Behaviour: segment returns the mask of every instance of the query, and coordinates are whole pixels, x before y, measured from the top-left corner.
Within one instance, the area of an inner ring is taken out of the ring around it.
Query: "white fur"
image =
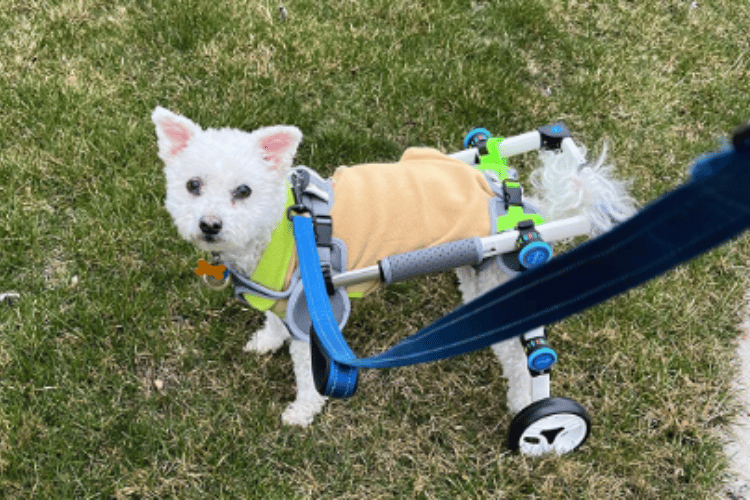
[[[283,215],[286,198],[284,182],[302,135],[296,127],[280,126],[262,128],[250,133],[234,129],[204,130],[186,118],[157,106],[152,115],[158,138],[159,157],[164,161],[167,184],[166,207],[174,220],[180,235],[203,250],[220,253],[224,259],[248,275],[252,273],[277,224]],[[591,219],[594,232],[603,232],[634,213],[634,203],[625,190],[625,184],[612,178],[612,168],[603,166],[604,154],[592,165],[571,165],[560,153],[544,152],[540,154],[541,167],[532,173],[532,185],[541,199],[536,201],[548,221],[583,213]],[[309,345],[292,339],[282,321],[274,313],[266,312],[266,326],[253,334],[244,349],[262,354],[275,351],[288,341],[297,385],[297,397],[281,415],[285,424],[308,426],[322,409],[326,400],[314,387]],[[526,367],[526,358],[519,339],[511,339],[492,346],[509,384],[507,397],[509,411],[516,413],[530,403],[530,376]],[[468,302],[508,279],[495,265],[479,273],[470,266],[456,269],[463,300]],[[200,221],[222,224],[220,230],[208,239]],[[236,199],[232,194],[241,184],[250,187],[253,193],[246,199]],[[201,194],[191,194],[186,187],[190,179],[201,179]]]
[[[595,163],[591,164],[578,165],[566,155],[550,151],[539,151],[541,167],[532,172],[530,179],[533,190],[542,200],[546,219],[557,220],[575,215],[582,214],[588,217],[592,226],[592,235],[598,235],[611,229],[613,225],[630,217],[635,213],[634,201],[627,192],[627,183],[613,176],[613,167],[604,164],[607,148],[605,143],[602,153]],[[585,154],[587,149],[580,145],[581,151]]]

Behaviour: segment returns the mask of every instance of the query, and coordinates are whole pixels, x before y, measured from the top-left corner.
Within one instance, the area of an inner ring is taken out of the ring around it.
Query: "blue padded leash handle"
[[[339,346],[339,340],[323,339],[322,329],[319,344],[335,373],[342,368],[379,368],[403,366],[447,358],[482,348],[574,314],[638,285],[722,243],[750,226],[750,127],[734,136],[735,148],[719,151],[700,158],[693,167],[691,180],[657,200],[611,231],[568,252],[535,269],[524,272],[514,279],[461,307],[385,352],[370,358],[356,359],[350,349]],[[336,328],[340,341],[345,345],[340,331]],[[328,343],[335,344],[335,349],[328,350]]]
[[[304,293],[312,323],[310,339],[314,379],[316,388],[320,394],[343,398],[347,398],[355,393],[358,377],[358,369],[350,366],[338,363],[336,359],[356,359],[356,355],[351,350],[342,335],[329,301],[320,263],[312,218],[293,215],[292,221]]]

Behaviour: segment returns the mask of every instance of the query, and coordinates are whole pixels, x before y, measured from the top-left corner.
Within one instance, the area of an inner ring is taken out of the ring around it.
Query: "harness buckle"
[[[505,179],[507,180],[503,180],[503,198],[506,212],[510,206],[523,206],[522,195],[522,190],[520,185],[517,181]]]
[[[328,248],[332,248],[332,218],[328,215],[313,215],[313,222],[314,230],[317,246],[323,246]]]
[[[328,215],[313,215],[313,227],[317,246],[319,249],[322,247],[327,249],[329,255],[333,248],[332,237],[332,218]],[[330,297],[336,292],[332,282],[332,267],[329,259],[325,260],[321,259],[321,268],[327,292]]]

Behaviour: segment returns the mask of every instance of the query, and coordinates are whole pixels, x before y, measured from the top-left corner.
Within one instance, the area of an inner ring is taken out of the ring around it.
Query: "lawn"
[[[332,402],[309,429],[283,427],[278,416],[295,395],[291,362],[285,351],[263,357],[242,350],[263,317],[222,293],[203,288],[193,270],[205,255],[180,239],[163,205],[165,187],[150,113],[157,104],[189,116],[204,127],[254,128],[281,123],[297,125],[305,135],[296,161],[329,175],[337,165],[394,160],[409,146],[429,146],[456,152],[467,131],[480,125],[506,137],[561,120],[596,154],[606,140],[618,174],[633,180],[632,193],[642,205],[686,180],[689,163],[750,117],[750,5],[731,1],[543,1],[287,0],[284,22],[275,2],[174,0],[0,0],[0,292],[18,291],[20,299],[0,304],[0,497],[9,499],[478,498],[704,499],[720,492],[728,470],[718,432],[738,410],[730,387],[736,372],[733,355],[748,279],[750,242],[745,236],[639,288],[549,327],[548,335],[561,356],[552,381],[553,394],[580,400],[593,416],[593,433],[582,449],[563,457],[530,458],[509,452],[505,442],[509,422],[502,373],[489,350],[410,368],[363,372],[356,397]],[[454,277],[447,273],[389,287],[357,304],[345,334],[358,354],[375,354],[456,307],[459,301]],[[531,157],[514,162],[524,176],[533,165]]]

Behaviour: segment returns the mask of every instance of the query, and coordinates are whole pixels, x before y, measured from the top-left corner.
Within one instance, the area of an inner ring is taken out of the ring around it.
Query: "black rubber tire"
[[[586,440],[590,433],[591,422],[588,413],[583,406],[574,400],[558,397],[550,397],[533,403],[525,408],[514,417],[509,429],[508,444],[509,448],[530,455],[539,455],[551,452],[562,454],[568,453],[580,447]]]

